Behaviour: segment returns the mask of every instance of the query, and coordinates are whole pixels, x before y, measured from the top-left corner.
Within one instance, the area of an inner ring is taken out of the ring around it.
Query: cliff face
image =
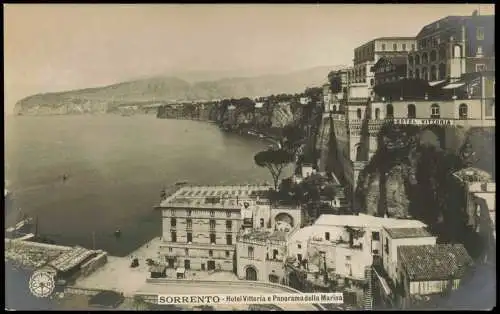
[[[379,145],[379,149],[360,175],[356,195],[360,203],[368,214],[377,215],[387,214],[393,217],[413,217],[422,220],[432,226],[441,224],[450,229],[454,226],[464,224],[468,217],[463,217],[464,204],[460,203],[463,192],[459,189],[452,174],[465,166],[456,152],[448,152],[432,146],[418,144],[417,135],[407,130],[399,130],[394,133],[392,137],[383,135]],[[494,156],[491,149],[486,149],[493,146],[494,129],[471,129],[466,134],[465,141],[470,141],[475,149],[483,148],[484,151],[475,162],[474,167],[479,167],[491,173],[494,169],[484,169],[486,165],[494,164]]]

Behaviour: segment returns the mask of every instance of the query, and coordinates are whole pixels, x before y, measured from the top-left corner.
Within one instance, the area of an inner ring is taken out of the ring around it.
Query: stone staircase
[[[365,266],[365,278],[367,282],[367,287],[364,292],[363,308],[366,310],[372,310],[373,308],[373,273],[372,268],[371,266],[367,266],[366,268]]]

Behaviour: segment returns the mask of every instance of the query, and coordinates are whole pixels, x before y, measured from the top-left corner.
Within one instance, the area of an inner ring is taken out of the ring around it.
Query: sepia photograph
[[[493,310],[496,306],[495,88],[495,4],[21,4],[3,4],[4,100],[4,216],[5,310],[63,311],[127,310],[134,311],[274,311]]]

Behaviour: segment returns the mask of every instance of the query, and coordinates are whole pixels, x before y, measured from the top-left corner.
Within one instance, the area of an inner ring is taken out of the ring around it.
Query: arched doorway
[[[245,273],[246,273],[245,278],[246,280],[253,281],[257,281],[257,273],[256,269],[252,266],[247,266]]]
[[[294,220],[292,216],[291,216],[287,213],[278,213],[280,214],[276,215],[275,220],[276,223],[280,222],[284,224],[288,224],[290,227],[294,227]]]

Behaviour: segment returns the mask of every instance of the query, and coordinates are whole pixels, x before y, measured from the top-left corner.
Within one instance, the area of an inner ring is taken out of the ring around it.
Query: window
[[[389,118],[393,118],[393,113],[394,115],[393,110],[394,112],[393,106],[392,104],[387,104],[386,109],[386,117]]]
[[[357,118],[360,119],[362,118],[362,113],[361,109],[357,109]]]
[[[192,233],[187,233],[187,242],[190,243],[192,242]]]
[[[351,256],[347,255],[345,257],[346,261],[350,261],[351,260]]]
[[[214,251],[210,250],[209,250],[208,254],[209,252],[209,257],[213,257],[213,252]]]
[[[402,44],[402,50],[405,51],[407,50],[407,45],[406,44]]]
[[[226,217],[231,217],[231,212],[230,211],[226,211]]]
[[[210,216],[213,217],[215,216],[215,211],[211,210],[210,212]]]
[[[415,71],[415,77],[416,79],[420,79],[420,71],[421,70],[417,69]]]
[[[254,257],[254,248],[250,246],[248,248],[248,258],[249,258],[253,259]]]
[[[476,39],[479,40],[484,40],[484,27],[477,27],[476,32]]]
[[[191,218],[187,218],[186,220],[187,228],[190,228],[188,229],[192,228],[192,220]]]
[[[430,80],[433,81],[437,80],[437,69],[435,65],[432,65],[430,71]]]
[[[415,65],[419,65],[420,63],[420,57],[417,53],[417,55],[415,55]]]
[[[232,236],[231,234],[227,234],[226,237],[226,244],[228,245],[232,245]]]
[[[386,45],[384,44],[381,45],[381,50],[384,51],[385,51],[386,47]]]
[[[414,51],[415,51],[415,47],[416,49],[415,44],[412,44],[411,46],[411,50]]]
[[[431,118],[435,119],[439,119],[440,117],[440,108],[438,104],[432,104],[431,107]]]
[[[375,120],[379,120],[380,118],[380,110],[381,109],[377,108],[375,110]]]
[[[225,251],[225,257],[228,258],[230,257],[230,251]]]
[[[482,57],[483,55],[483,50],[482,46],[478,46],[477,49],[476,56],[478,57]]]
[[[380,236],[379,232],[372,232],[372,238],[374,241],[378,241],[380,240]]]
[[[409,104],[407,107],[407,116],[408,118],[412,118],[412,119],[416,118],[416,106],[413,104]]]
[[[330,233],[329,232],[325,232],[325,240],[328,241],[330,240]]]
[[[436,50],[432,50],[430,54],[430,61],[433,62],[437,60],[437,54]]]
[[[408,58],[408,62],[410,66],[413,65],[414,60],[413,57],[414,56],[409,56]]]
[[[302,254],[297,254],[297,260],[300,262],[302,262]]]
[[[171,227],[176,227],[176,218],[171,218]]]
[[[485,64],[477,64],[475,65],[476,71],[477,72],[482,72],[486,70],[486,68]]]
[[[462,47],[459,45],[455,45],[453,48],[454,58],[462,58]]]
[[[370,79],[370,85],[373,86],[375,82],[374,83],[374,79]]]
[[[423,53],[422,56],[422,62],[423,64],[427,64],[428,62],[428,55],[427,53]]]
[[[446,77],[446,65],[444,63],[440,63],[442,64],[439,64],[439,68],[438,73],[439,71],[438,79],[440,80],[444,80]]]
[[[215,220],[211,219],[209,222],[210,229],[215,229],[216,224]]]
[[[260,228],[264,228],[265,222],[263,218],[260,218]]]
[[[231,220],[227,220],[226,223],[226,228],[229,232],[232,228],[232,222]]]
[[[395,42],[393,45],[393,50],[396,51],[398,50],[398,46]]]
[[[186,248],[185,251],[185,255],[188,256],[189,254],[189,249]]]
[[[191,210],[187,210],[187,216],[191,216],[192,212]]]
[[[465,103],[461,104],[460,103],[459,110],[459,119],[467,119],[468,117],[468,108],[467,104],[463,104]]]
[[[176,232],[171,232],[171,242],[174,242],[175,244],[176,240]]]
[[[171,216],[175,217],[176,216],[175,211],[173,208],[171,211]]]
[[[299,249],[301,249],[301,244],[298,244],[297,247]]]
[[[413,71],[410,70],[408,74],[409,79],[410,78],[413,78]]]
[[[210,234],[210,243],[212,244],[216,244],[216,235],[214,234]]]
[[[375,249],[371,252],[375,255],[379,255],[379,250]]]
[[[277,251],[279,250],[275,249],[273,251],[273,260],[276,260],[278,257],[279,252]]]
[[[173,250],[170,246],[168,249],[169,252],[172,252]]]

